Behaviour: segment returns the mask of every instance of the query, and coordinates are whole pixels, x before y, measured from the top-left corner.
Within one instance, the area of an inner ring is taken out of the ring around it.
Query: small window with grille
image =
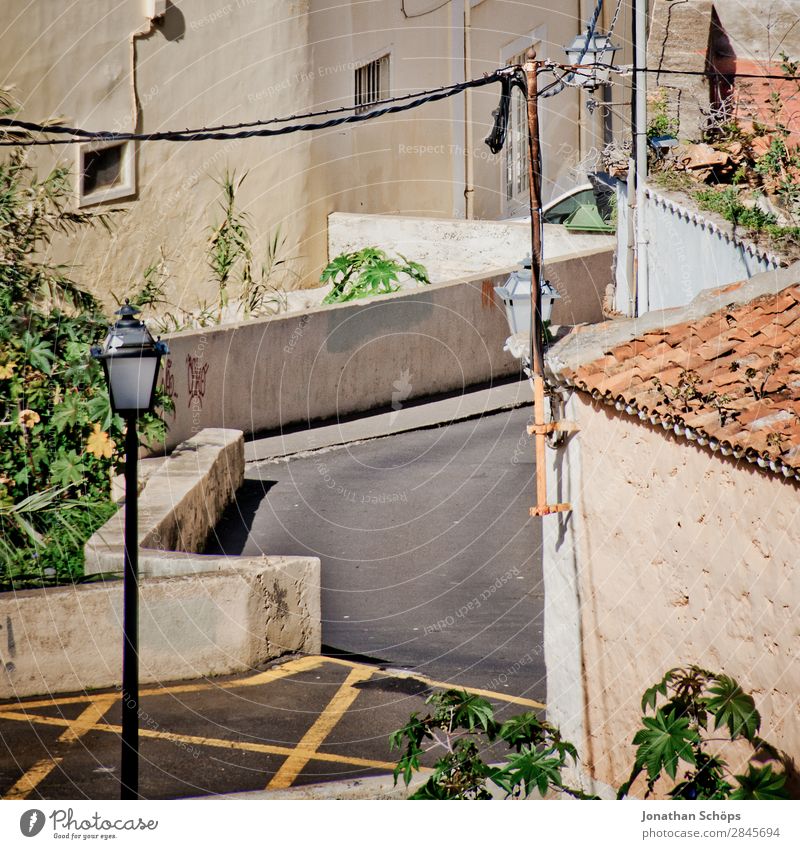
[[[78,146],[77,191],[79,205],[84,206],[135,195],[135,175],[133,142],[114,142],[102,141]]]
[[[354,98],[355,112],[359,113],[367,111],[371,105],[389,97],[389,55],[387,54],[355,69],[354,80]]]

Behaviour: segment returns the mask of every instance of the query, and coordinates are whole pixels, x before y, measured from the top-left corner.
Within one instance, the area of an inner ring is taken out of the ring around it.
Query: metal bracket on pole
[[[528,426],[527,431],[529,435],[533,435],[541,433],[546,434],[554,432],[571,433],[579,432],[580,426],[576,423],[563,421],[561,422],[551,422],[544,424],[534,424]]]

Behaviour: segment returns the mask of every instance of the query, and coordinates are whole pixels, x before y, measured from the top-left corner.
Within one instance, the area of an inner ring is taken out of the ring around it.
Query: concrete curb
[[[428,779],[428,774],[416,775],[407,788],[401,778],[395,787],[392,776],[382,776],[320,783],[294,787],[283,790],[266,790],[199,797],[204,801],[209,800],[405,800]]]
[[[246,443],[244,449],[246,463],[273,460],[380,438],[399,433],[436,427],[526,405],[532,404],[532,391],[527,379],[465,392],[457,396],[402,408],[395,411],[366,416],[353,420],[254,440]]]

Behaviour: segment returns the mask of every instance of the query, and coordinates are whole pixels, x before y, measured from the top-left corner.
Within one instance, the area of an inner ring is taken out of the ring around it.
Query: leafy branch
[[[422,286],[430,283],[428,273],[425,267],[419,263],[411,261],[399,254],[401,262],[391,258],[381,249],[374,247],[366,247],[359,251],[342,253],[331,261],[322,272],[320,280],[323,284],[330,283],[333,287],[322,303],[342,303],[374,295],[391,293],[398,290],[400,275],[404,274]]]
[[[653,716],[642,716],[642,727],[632,739],[637,747],[634,764],[629,779],[619,788],[617,799],[626,796],[639,776],[646,772],[646,798],[651,794],[657,782],[665,775],[675,781],[681,762],[689,767],[681,778],[667,793],[674,799],[775,799],[787,797],[785,771],[773,769],[774,763],[758,766],[751,760],[782,760],[777,750],[758,736],[761,720],[752,696],[744,692],[732,677],[693,666],[670,669],[661,680],[645,691],[641,702],[643,712],[653,711]],[[746,775],[732,775],[723,756],[708,752],[707,745],[721,739],[726,742],[743,741],[751,746],[752,754]],[[724,738],[713,738],[709,732],[726,731]]]
[[[629,779],[618,789],[617,798],[624,798],[641,775],[646,783],[645,799],[653,793],[656,784],[665,777],[673,783],[667,794],[674,799],[772,799],[787,798],[784,756],[758,736],[761,720],[753,699],[728,675],[712,673],[697,666],[669,670],[660,681],[645,691],[642,698],[642,726],[632,739],[637,751]],[[526,797],[535,791],[543,796],[552,791],[579,799],[597,798],[565,783],[563,769],[579,761],[575,745],[563,739],[558,729],[529,711],[499,723],[489,701],[456,689],[433,693],[426,701],[434,710],[423,717],[414,712],[406,725],[390,736],[390,747],[401,752],[394,772],[395,784],[401,776],[407,786],[429,753],[441,753],[427,781],[410,798],[415,799],[491,799],[499,791],[509,797]],[[732,774],[723,756],[707,749],[710,744],[743,740],[753,752],[745,774]]]

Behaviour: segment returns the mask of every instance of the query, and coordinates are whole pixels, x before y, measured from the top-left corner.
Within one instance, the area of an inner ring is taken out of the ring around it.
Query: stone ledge
[[[321,624],[318,559],[303,557],[211,558],[220,562],[218,572],[165,578],[151,578],[140,581],[140,677],[141,683],[191,679],[243,671],[290,652],[318,653],[321,648]],[[114,579],[99,583],[0,594],[0,620],[13,636],[13,647],[0,654],[0,695],[2,699],[118,686],[121,682],[123,582]]]
[[[174,552],[197,552],[202,548],[210,531],[215,527],[244,479],[244,445],[242,431],[209,427],[178,446],[162,465],[150,475],[139,497],[139,575],[174,575],[223,569],[225,558],[209,558],[194,554],[187,558]],[[120,510],[87,541],[85,549],[85,575],[121,573],[123,566],[124,532],[124,510]]]

